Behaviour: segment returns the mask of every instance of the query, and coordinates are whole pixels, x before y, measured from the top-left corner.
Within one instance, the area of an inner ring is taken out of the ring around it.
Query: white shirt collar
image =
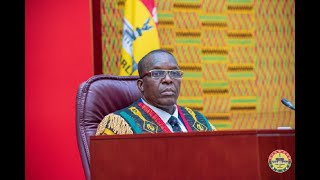
[[[152,109],[160,118],[166,125],[167,123],[167,122],[171,116],[171,114],[168,113],[164,111],[163,110],[156,107],[148,103],[142,98],[141,97],[142,102]],[[177,118],[178,119],[179,119],[178,116],[178,112],[176,104],[175,106],[174,104],[175,108],[174,113],[172,115],[173,116]]]

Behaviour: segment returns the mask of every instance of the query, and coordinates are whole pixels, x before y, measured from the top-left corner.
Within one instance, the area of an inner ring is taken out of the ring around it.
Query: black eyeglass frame
[[[170,70],[156,69],[152,70],[151,70],[147,72],[141,76],[140,75],[140,79],[141,79],[148,75],[151,75],[153,71],[165,71],[166,73],[164,77],[160,77],[163,78],[168,74],[172,79],[181,79],[183,75],[183,71],[178,69]],[[177,78],[170,76],[170,73],[168,73],[173,71],[178,71],[181,75],[181,77],[179,78]],[[150,76],[153,78],[161,78],[159,77],[154,77]]]

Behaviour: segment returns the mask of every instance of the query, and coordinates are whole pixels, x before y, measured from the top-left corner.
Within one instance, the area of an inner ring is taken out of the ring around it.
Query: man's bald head
[[[165,53],[171,55],[175,61],[174,55],[168,51],[163,49],[156,49],[151,51],[142,58],[138,63],[138,72],[140,77],[145,73],[150,70],[150,68],[153,64],[153,60],[157,60],[156,59],[152,57],[159,53]]]

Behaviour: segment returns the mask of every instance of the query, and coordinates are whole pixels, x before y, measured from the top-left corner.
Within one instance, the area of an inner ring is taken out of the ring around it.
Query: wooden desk
[[[123,180],[128,179],[177,180],[208,180],[217,179],[258,180],[295,179],[295,130],[245,130],[241,131],[228,131],[181,133],[155,134],[126,135],[100,136],[91,137],[90,143],[91,161],[91,174],[92,180],[119,179]],[[269,166],[268,161],[268,157],[273,151],[278,149],[282,149],[289,153],[292,159],[291,167],[285,172],[281,173],[274,172]]]

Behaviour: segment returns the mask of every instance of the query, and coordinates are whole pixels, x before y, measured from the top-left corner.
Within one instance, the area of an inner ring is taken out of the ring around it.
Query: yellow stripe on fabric
[[[200,72],[202,71],[202,67],[200,63],[179,63],[179,66],[182,71],[184,71],[184,73],[189,72]]]
[[[206,119],[215,120],[215,122],[222,121],[220,122],[224,122],[230,120],[231,120],[231,114],[229,113],[205,113],[204,115],[208,118]]]
[[[203,99],[202,96],[181,96],[183,95],[179,96],[179,100],[184,100],[182,101],[188,100],[197,101],[201,101]]]
[[[232,124],[232,120],[211,120],[213,119],[209,120],[212,124],[230,124],[231,125]]]
[[[114,134],[111,130],[107,129],[105,129],[103,134],[110,135],[114,135]]]
[[[204,21],[202,22],[201,22],[203,33],[205,30],[210,31],[226,31],[228,28],[227,22],[214,22]]]

